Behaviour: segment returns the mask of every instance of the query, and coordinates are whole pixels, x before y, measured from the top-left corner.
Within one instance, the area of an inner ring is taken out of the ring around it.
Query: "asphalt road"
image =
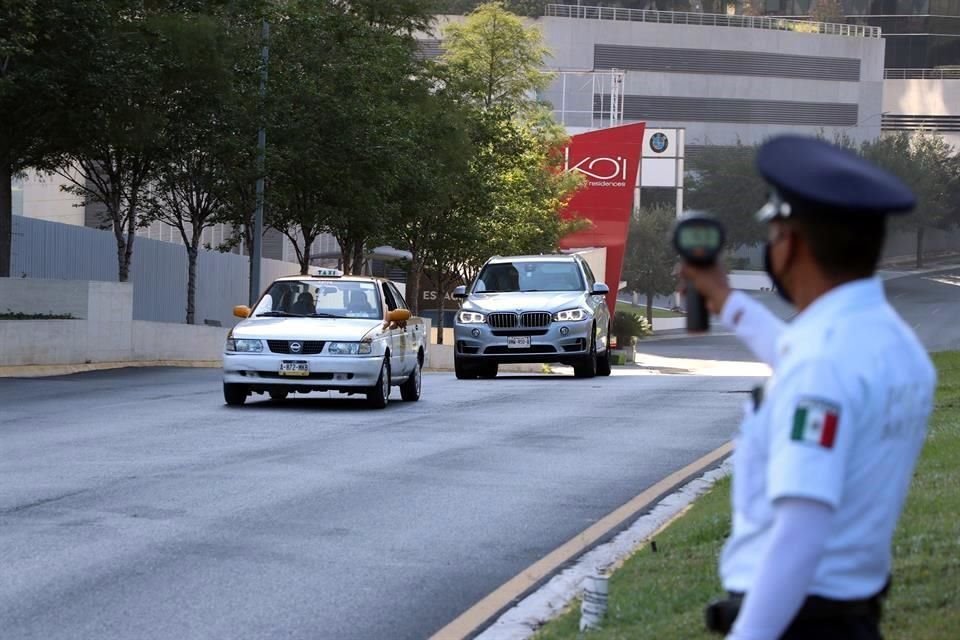
[[[490,381],[457,381],[447,374],[426,375],[423,401],[372,412],[351,401],[305,398],[278,405],[263,400],[235,410],[222,405],[218,371],[193,369],[129,369],[43,379],[0,379],[0,636],[5,640],[251,638],[413,639],[427,637],[496,587],[656,481],[730,439],[751,379],[627,374],[585,381],[561,376],[505,377]]]

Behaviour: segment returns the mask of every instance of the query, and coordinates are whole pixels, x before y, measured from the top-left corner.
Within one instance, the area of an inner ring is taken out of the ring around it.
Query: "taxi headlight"
[[[457,316],[458,322],[462,324],[481,324],[485,322],[485,314],[469,311],[460,311]]]
[[[257,339],[242,339],[228,338],[226,342],[226,351],[230,352],[245,353],[259,353],[263,351],[263,344],[261,340]]]
[[[328,353],[336,355],[368,355],[372,353],[372,345],[368,342],[330,342],[327,349]]]
[[[554,314],[553,316],[553,320],[558,322],[571,321],[579,321],[584,320],[587,316],[586,311],[581,308],[575,308],[561,311]]]

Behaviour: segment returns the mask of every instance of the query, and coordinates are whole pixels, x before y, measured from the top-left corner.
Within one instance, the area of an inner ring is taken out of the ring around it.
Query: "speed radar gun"
[[[686,211],[676,221],[673,231],[673,243],[677,252],[684,261],[694,266],[707,267],[714,265],[719,257],[723,245],[725,234],[724,228],[719,220],[707,213],[696,211]],[[705,300],[694,286],[686,286],[686,327],[688,332],[707,332],[710,327],[710,319]]]

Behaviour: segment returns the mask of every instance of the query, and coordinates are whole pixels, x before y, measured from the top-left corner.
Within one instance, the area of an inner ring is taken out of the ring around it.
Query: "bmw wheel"
[[[606,346],[603,356],[598,356],[597,363],[597,375],[602,376],[611,376],[612,371],[610,355],[609,336],[610,334],[608,326]]]
[[[455,354],[454,361],[454,366],[456,378],[460,380],[475,379],[478,377],[478,372],[476,368],[463,359],[458,357]]]
[[[595,331],[591,331],[591,347],[588,355],[584,357],[582,361],[574,365],[574,373],[576,378],[592,378],[597,375],[598,367],[596,348],[596,342]]]

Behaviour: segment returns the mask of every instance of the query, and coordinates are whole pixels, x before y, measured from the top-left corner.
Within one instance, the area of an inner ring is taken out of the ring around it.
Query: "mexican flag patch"
[[[818,400],[802,399],[798,404],[794,416],[791,440],[821,446],[830,450],[833,446],[836,438],[839,416],[839,408],[835,405]]]

